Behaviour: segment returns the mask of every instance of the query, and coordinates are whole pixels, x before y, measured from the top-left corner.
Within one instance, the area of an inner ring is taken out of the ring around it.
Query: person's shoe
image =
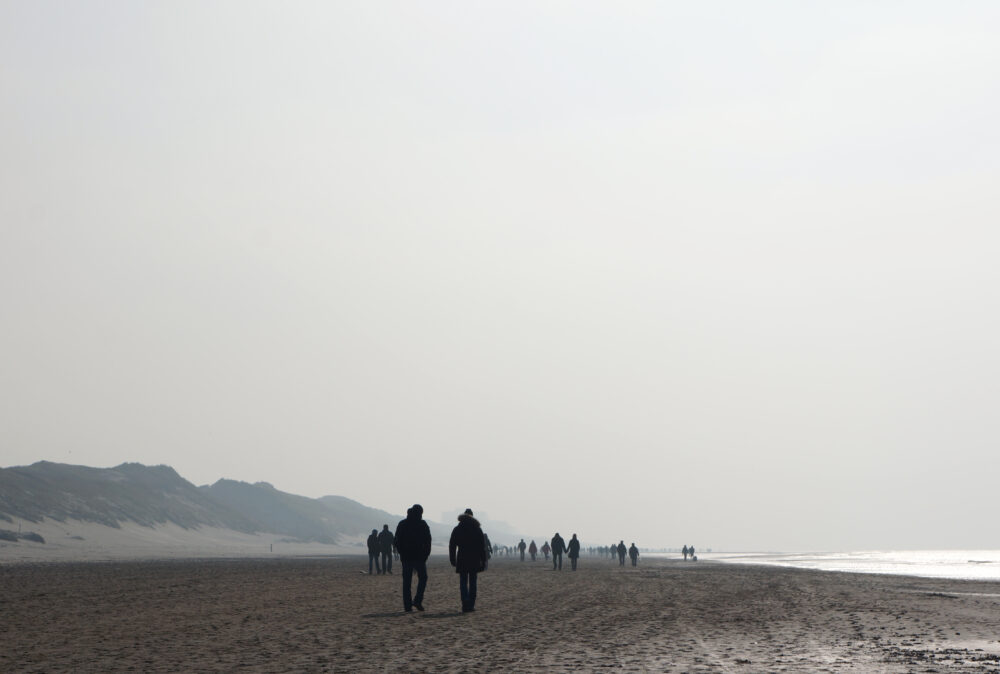
[[[412,612],[412,608],[410,607],[404,607],[404,611],[407,612]]]
[[[414,602],[413,606],[419,611],[423,612],[424,610],[424,606],[423,608],[422,602]]]

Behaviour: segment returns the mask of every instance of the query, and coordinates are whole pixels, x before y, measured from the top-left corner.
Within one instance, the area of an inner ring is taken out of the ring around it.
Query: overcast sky
[[[340,494],[396,513],[420,501],[429,515],[470,506],[531,533],[577,532],[585,543],[785,550],[1000,547],[996,505],[1000,411],[1000,2],[427,3],[423,2],[0,2],[0,466],[55,461],[106,467],[127,461],[170,465],[196,485],[233,477],[309,496]]]

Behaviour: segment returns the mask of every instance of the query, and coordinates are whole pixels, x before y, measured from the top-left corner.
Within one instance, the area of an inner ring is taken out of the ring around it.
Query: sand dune
[[[35,532],[42,536],[45,544],[22,540],[15,542],[0,541],[0,563],[43,561],[88,561],[142,559],[176,559],[236,557],[357,554],[364,551],[362,538],[344,537],[338,545],[295,542],[280,534],[249,534],[222,528],[206,526],[186,529],[172,523],[148,527],[131,522],[122,522],[119,529],[92,522],[69,520],[63,522],[47,519],[38,523],[25,521],[21,523],[22,530]],[[0,528],[17,530],[17,525],[0,521]]]

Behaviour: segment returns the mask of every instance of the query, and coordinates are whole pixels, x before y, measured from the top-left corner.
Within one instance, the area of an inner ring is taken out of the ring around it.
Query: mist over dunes
[[[73,524],[90,534],[69,537],[81,541],[98,534],[102,536],[114,530],[134,539],[138,535],[148,542],[149,553],[156,554],[157,532],[172,531],[171,537],[163,536],[162,546],[174,545],[178,537],[185,539],[184,532],[198,535],[199,546],[241,534],[244,541],[255,535],[287,543],[338,546],[330,552],[342,552],[346,545],[356,549],[370,530],[388,523],[392,529],[404,515],[373,508],[342,496],[330,495],[315,499],[284,492],[265,482],[249,483],[222,478],[210,485],[195,486],[167,465],[149,466],[129,462],[107,469],[42,461],[31,465],[0,469],[0,529],[44,529],[47,523]],[[445,541],[451,525],[430,523],[437,543]],[[2,545],[25,544],[12,534]]]

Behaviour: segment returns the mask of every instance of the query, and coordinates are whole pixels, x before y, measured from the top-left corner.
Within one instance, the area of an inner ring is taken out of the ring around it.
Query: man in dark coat
[[[625,565],[626,547],[622,539],[618,545],[616,549],[618,554],[620,567]]]
[[[372,575],[374,567],[374,570],[377,574],[381,574],[381,569],[379,566],[378,549],[377,530],[373,529],[367,540],[367,544],[369,556],[369,575]]]
[[[553,565],[553,570],[561,570],[562,558],[566,548],[564,540],[557,531],[551,541],[551,545]]]
[[[378,543],[381,555],[382,570],[380,571],[384,574],[391,574],[392,563],[393,559],[393,550],[394,538],[393,533],[389,531],[389,525],[384,523],[383,529],[378,535]]]
[[[458,523],[451,533],[449,544],[449,560],[460,576],[460,592],[463,612],[474,612],[477,593],[477,574],[486,568],[486,544],[480,523],[474,517],[471,509],[467,509],[458,518]]]
[[[422,603],[427,581],[426,561],[431,551],[431,534],[428,525],[422,518],[423,509],[421,505],[417,504],[408,509],[406,519],[400,521],[395,532],[395,544],[400,556],[403,579],[403,595],[404,611],[410,612],[414,606],[420,611],[424,610]],[[418,581],[416,593],[411,599],[412,573],[417,572]]]
[[[633,567],[637,566],[637,561],[639,557],[639,550],[633,541],[628,550],[628,554],[630,558]]]

